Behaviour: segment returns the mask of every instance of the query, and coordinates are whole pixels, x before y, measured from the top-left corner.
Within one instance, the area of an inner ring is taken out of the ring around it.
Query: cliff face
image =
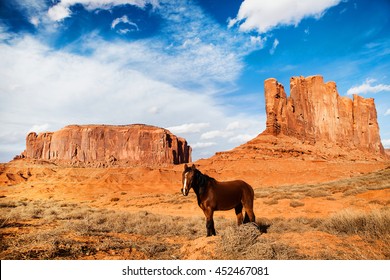
[[[343,97],[339,96],[335,82],[324,83],[322,76],[312,76],[307,78],[301,77],[293,77],[290,81],[290,97],[287,97],[283,86],[274,79],[270,79],[266,80],[264,86],[267,118],[266,129],[263,134],[276,136],[281,135],[290,136],[307,143],[314,144],[320,141],[330,143],[334,143],[341,147],[352,149],[356,149],[379,155],[385,155],[384,149],[381,143],[374,99],[370,98],[366,99],[357,95],[353,95],[353,100],[347,97]]]
[[[71,164],[81,163],[87,165],[98,166],[114,164],[141,165],[149,166],[153,165],[186,163],[191,161],[191,148],[187,143],[185,139],[177,137],[165,129],[151,126],[143,125],[109,126],[105,125],[72,125],[55,132],[42,133],[38,135],[33,132],[28,135],[26,141],[26,150],[23,156],[33,159],[39,159],[55,161],[59,161]]]

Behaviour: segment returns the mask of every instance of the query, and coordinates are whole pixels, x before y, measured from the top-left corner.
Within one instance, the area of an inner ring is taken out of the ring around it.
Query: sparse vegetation
[[[0,259],[182,259],[187,257],[181,248],[189,244],[196,244],[205,240],[205,250],[212,250],[212,254],[205,254],[206,258],[227,259],[390,259],[390,216],[389,199],[376,196],[365,200],[373,210],[355,210],[354,203],[361,203],[354,196],[372,190],[382,190],[390,187],[389,169],[355,178],[314,185],[296,185],[255,189],[256,198],[265,207],[278,208],[281,204],[298,213],[305,213],[308,201],[320,201],[324,203],[342,198],[352,200],[351,207],[320,218],[305,216],[287,218],[282,214],[271,219],[262,218],[259,210],[257,225],[247,224],[237,227],[233,219],[215,218],[217,237],[205,239],[205,222],[203,217],[179,217],[148,212],[148,206],[156,204],[171,205],[180,208],[194,202],[192,197],[184,197],[179,200],[172,194],[150,194],[142,196],[138,201],[133,197],[127,197],[125,192],[119,192],[111,198],[102,198],[107,205],[119,205],[109,209],[92,207],[87,203],[78,203],[56,200],[52,198],[44,199],[21,198],[15,201],[5,196],[0,196]],[[138,212],[126,212],[126,202],[140,208]]]
[[[306,205],[303,203],[303,202],[295,200],[291,200],[290,205],[290,206],[295,208],[298,207]]]
[[[0,209],[3,218],[0,221],[1,238],[0,255],[1,259],[75,259],[98,258],[102,255],[108,255],[112,258],[159,259],[181,259],[180,247],[185,243],[204,236],[204,218],[187,218],[152,214],[146,211],[131,213],[92,208],[72,203],[31,201],[13,203],[3,202]],[[253,223],[237,227],[233,221],[218,218],[216,223],[219,236],[215,241],[217,246],[215,257],[219,259],[321,259],[390,258],[390,252],[384,244],[376,254],[359,251],[346,243],[343,252],[326,248],[318,251],[313,255],[301,250],[298,246],[279,239],[278,236],[285,234],[318,232],[324,234],[330,234],[346,238],[358,235],[369,243],[390,244],[390,209],[385,207],[368,213],[346,210],[324,219],[312,219],[301,217],[292,219],[276,218],[265,221],[257,221],[269,234],[264,234]]]
[[[136,213],[117,212],[100,209],[95,209],[75,204],[46,202],[40,201],[31,201],[27,203],[18,203],[9,212],[9,203],[2,203],[1,213],[4,218],[0,219],[2,245],[0,249],[0,259],[77,259],[95,255],[99,252],[104,252],[110,254],[124,250],[129,253],[137,251],[136,257],[161,259],[170,258],[174,255],[172,251],[178,249],[178,245],[172,244],[167,239],[182,236],[192,240],[203,235],[204,225],[204,220],[200,218],[192,218],[186,219],[179,217],[156,215],[143,211]],[[139,236],[145,236],[141,241]],[[17,228],[17,234],[13,230]]]
[[[377,239],[386,239],[390,242],[390,208],[385,207],[379,210],[377,210],[367,213],[360,211],[353,210],[347,209],[332,216],[323,223],[323,228],[331,233],[351,235],[357,234],[364,238]]]

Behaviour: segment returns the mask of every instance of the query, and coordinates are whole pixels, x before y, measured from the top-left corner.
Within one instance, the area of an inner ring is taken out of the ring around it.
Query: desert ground
[[[186,198],[180,192],[183,165],[169,165],[162,167],[130,167],[86,168],[66,167],[45,161],[15,160],[0,166],[0,259],[7,259],[390,259],[390,163],[385,161],[347,161],[305,160],[293,158],[276,159],[250,159],[218,161],[200,160],[195,164],[201,171],[220,181],[242,179],[251,184],[255,192],[255,211],[257,224],[236,225],[234,210],[215,213],[215,225],[218,236],[206,237],[205,219],[196,202],[196,196],[192,190]]]

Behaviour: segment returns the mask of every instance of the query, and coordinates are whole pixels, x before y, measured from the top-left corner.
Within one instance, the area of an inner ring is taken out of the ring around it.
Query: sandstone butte
[[[307,77],[292,77],[290,81],[290,97],[287,96],[283,86],[273,77],[264,81],[265,106],[267,118],[265,131],[250,141],[230,151],[217,153],[210,161],[215,163],[219,160],[260,159],[293,157],[312,160],[382,160],[388,157],[381,143],[374,99],[353,95],[353,99],[340,96],[334,82],[325,83],[322,76],[311,76]],[[165,129],[144,125],[114,126],[100,125],[89,125],[85,126],[71,125],[58,131],[38,134],[30,133],[26,140],[26,150],[21,157],[66,162],[74,164],[83,164],[95,166],[118,164],[133,165],[158,165],[170,163],[179,164],[191,161],[191,150],[185,139],[177,137]]]
[[[22,157],[33,159],[46,160],[67,164],[76,165],[96,166],[96,167],[116,165],[138,165],[151,166],[169,164],[177,164],[186,163],[191,161],[191,148],[185,139],[177,137],[167,130],[162,128],[139,124],[118,126],[110,125],[69,125],[55,132],[47,132],[38,134],[34,132],[29,133],[26,139],[26,150],[22,153]]]
[[[308,157],[312,159],[322,159],[331,160],[335,159],[358,160],[377,160],[386,159],[387,155],[381,142],[374,99],[362,97],[354,94],[352,98],[339,96],[335,82],[324,83],[323,77],[318,75],[306,77],[291,77],[290,82],[290,97],[286,95],[283,85],[273,78],[265,80],[264,84],[265,106],[267,119],[265,131],[252,140],[231,151],[218,153],[214,159],[245,158],[290,157]]]
[[[354,94],[353,100],[347,97],[342,97],[338,94],[335,82],[330,82],[324,83],[322,76],[311,76],[306,78],[302,77],[292,77],[290,81],[290,97],[287,97],[283,86],[274,79],[269,79],[265,81],[264,87],[267,119],[265,132],[276,136],[280,134],[294,137],[300,140],[314,144],[318,141],[333,143],[350,148],[354,148],[371,153],[381,155],[386,154],[381,143],[377,118],[377,114],[373,98],[364,98]]]

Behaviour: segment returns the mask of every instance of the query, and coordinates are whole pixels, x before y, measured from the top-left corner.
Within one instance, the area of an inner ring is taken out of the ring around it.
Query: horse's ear
[[[192,170],[196,170],[196,167],[194,163],[191,168]]]
[[[184,170],[187,170],[188,169],[188,165],[186,163],[184,166]]]

